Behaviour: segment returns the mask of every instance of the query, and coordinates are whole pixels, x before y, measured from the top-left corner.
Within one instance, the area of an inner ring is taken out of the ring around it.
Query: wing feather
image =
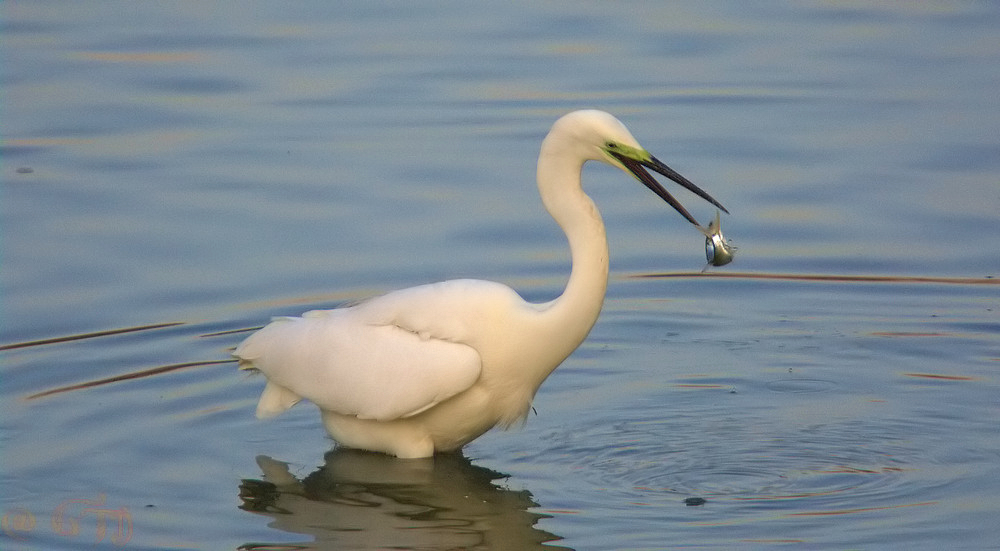
[[[279,318],[245,340],[233,354],[264,373],[270,382],[286,392],[271,396],[280,407],[292,401],[289,395],[306,398],[325,410],[376,420],[390,420],[415,415],[469,388],[479,377],[482,365],[479,353],[469,345],[433,336],[430,332],[415,332],[392,323],[371,323],[355,308],[308,312],[303,318]]]

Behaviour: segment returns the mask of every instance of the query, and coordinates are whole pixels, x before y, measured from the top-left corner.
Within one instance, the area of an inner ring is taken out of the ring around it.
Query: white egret
[[[268,379],[255,412],[260,419],[275,416],[304,398],[319,406],[326,431],[343,446],[383,452],[407,459],[456,450],[496,426],[507,428],[525,419],[537,390],[550,373],[581,344],[598,318],[606,291],[609,263],[605,228],[597,208],[581,187],[581,170],[586,161],[601,161],[629,172],[696,226],[696,221],[644,168],[654,170],[724,210],[716,200],[644,150],[621,122],[603,111],[586,110],[569,113],[556,121],[542,144],[537,166],[537,184],[544,206],[566,234],[571,252],[572,270],[563,295],[547,303],[526,303],[513,289],[498,283],[476,280],[453,280],[395,291],[352,306],[307,312],[301,317],[279,317],[241,343],[234,352],[242,368],[260,370]]]

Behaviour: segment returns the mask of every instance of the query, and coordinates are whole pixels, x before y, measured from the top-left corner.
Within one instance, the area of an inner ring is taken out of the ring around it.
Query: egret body
[[[509,427],[525,419],[537,389],[553,370],[582,343],[598,318],[607,286],[609,262],[605,228],[596,206],[581,188],[581,169],[587,161],[601,161],[629,172],[697,226],[695,219],[644,168],[660,173],[724,210],[716,200],[644,150],[621,122],[605,112],[588,110],[570,113],[557,120],[542,144],[537,167],[537,182],[543,205],[567,235],[572,259],[571,273],[563,295],[547,303],[529,303],[503,284],[477,280],[453,280],[395,291],[345,308],[307,312],[301,317],[278,318],[243,341],[234,352],[243,368],[260,370],[268,380],[257,407],[258,418],[273,417],[304,398],[319,406],[325,428],[339,444],[413,459],[456,450],[495,426]]]

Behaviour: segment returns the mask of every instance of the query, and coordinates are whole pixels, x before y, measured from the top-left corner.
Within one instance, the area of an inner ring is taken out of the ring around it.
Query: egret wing
[[[293,405],[295,396],[306,398],[323,409],[343,414],[384,421],[415,415],[469,388],[479,378],[482,363],[479,353],[468,345],[409,330],[391,323],[372,324],[354,308],[310,312],[302,318],[279,318],[244,341],[234,352],[244,366],[248,364],[264,373],[275,388],[264,392],[257,414],[274,415]]]

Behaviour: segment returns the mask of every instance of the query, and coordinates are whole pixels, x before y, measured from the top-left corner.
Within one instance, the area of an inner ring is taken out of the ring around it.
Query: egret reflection
[[[461,454],[440,454],[428,459],[405,460],[377,453],[339,448],[326,453],[325,464],[301,480],[292,474],[286,463],[264,456],[256,457],[263,478],[242,480],[240,487],[241,509],[273,518],[270,527],[290,533],[308,535],[308,548],[398,548],[439,549],[473,548],[480,549],[569,549],[545,544],[562,538],[535,527],[538,521],[550,516],[532,511],[538,505],[527,490],[511,490],[498,483],[505,475],[473,464]],[[274,548],[272,544],[248,543],[243,549]],[[275,544],[279,549],[290,544]]]

